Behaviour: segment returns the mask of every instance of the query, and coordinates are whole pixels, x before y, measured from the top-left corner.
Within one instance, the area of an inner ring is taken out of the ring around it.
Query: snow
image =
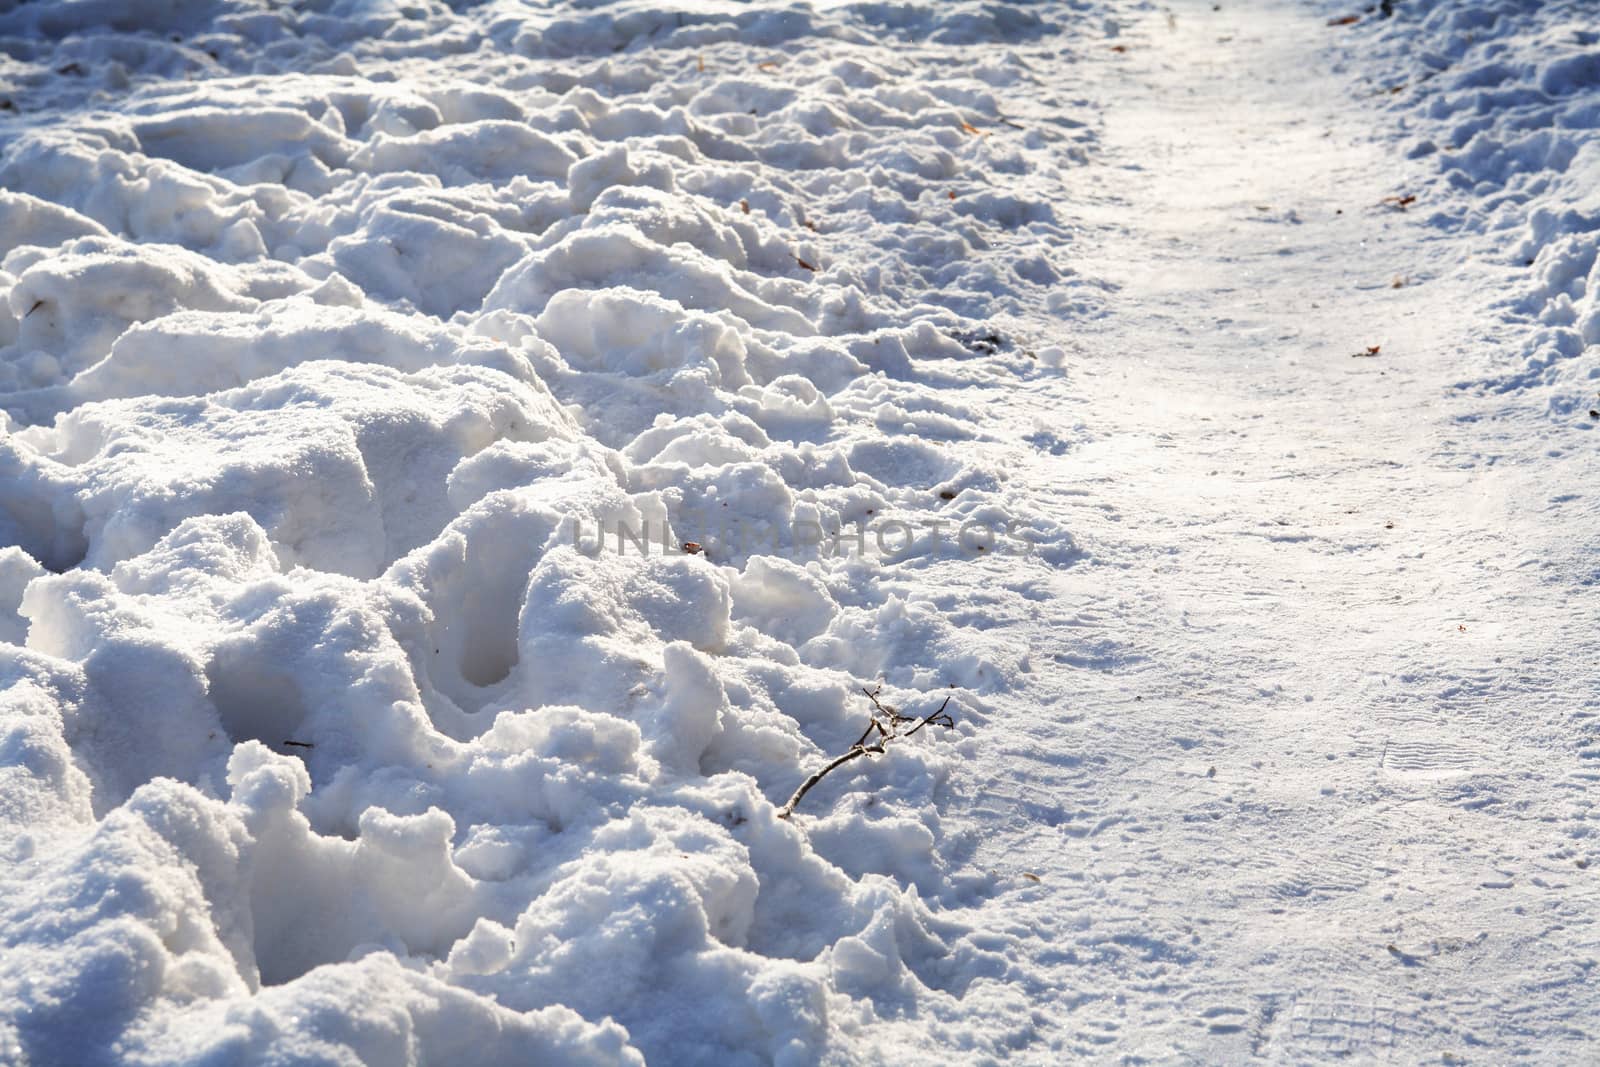
[[[1517,340],[1518,364],[1487,370],[1481,381],[1503,391],[1548,386],[1552,416],[1587,419],[1587,384],[1596,374],[1584,351],[1600,340],[1600,313],[1595,306],[1594,266],[1600,222],[1595,190],[1600,157],[1587,133],[1600,119],[1595,92],[1600,83],[1599,39],[1580,16],[1584,9],[1569,4],[1525,10],[1508,7],[1431,4],[1405,43],[1379,36],[1395,81],[1417,86],[1409,96],[1397,97],[1396,110],[1418,116],[1408,155],[1438,161],[1434,185],[1470,193],[1433,212],[1433,224],[1497,238],[1498,261],[1517,270],[1511,296],[1499,303],[1506,320],[1528,326]]]
[[[1600,78],[1582,3],[1405,0],[1359,12],[1328,2],[758,3],[327,1],[0,4],[0,1058],[0,1063],[751,1063],[1589,1059],[1595,1054],[1594,631],[1580,598],[1591,581],[1600,227],[1593,142]],[[946,707],[952,718],[841,766],[780,818],[796,786],[863,735],[867,690],[915,720]]]

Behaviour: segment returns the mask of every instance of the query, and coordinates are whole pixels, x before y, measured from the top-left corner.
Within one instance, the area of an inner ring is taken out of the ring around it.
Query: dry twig
[[[881,703],[878,698],[882,688],[881,684],[873,690],[861,689],[874,706],[867,728],[851,748],[808,777],[798,788],[778,813],[778,818],[789,819],[802,798],[828,774],[839,767],[861,756],[882,754],[887,744],[913,735],[929,724],[953,728],[953,718],[945,712],[951,699],[948,695],[937,711],[920,718],[905,715],[892,706]],[[911,724],[909,730],[900,731],[907,724]]]

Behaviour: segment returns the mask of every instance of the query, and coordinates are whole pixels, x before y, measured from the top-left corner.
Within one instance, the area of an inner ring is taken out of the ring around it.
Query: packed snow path
[[[0,1063],[885,1063],[1595,1058],[1594,691],[1592,436],[1595,228],[1561,185],[1599,80],[1555,4],[1521,22],[1486,2],[1401,4],[1403,17],[1330,27],[1341,8],[1283,2],[779,5],[306,3],[0,4],[6,80],[1,177],[0,463]],[[859,737],[875,686],[915,716],[949,704],[953,719],[830,774],[787,821],[775,814],[800,780]],[[808,535],[873,526],[842,556]],[[627,553],[620,532],[649,524],[656,551]],[[583,553],[598,525],[615,549]]]
[[[1595,613],[1580,602],[1593,576],[1595,463],[1589,434],[1551,426],[1541,406],[1452,388],[1507,352],[1480,310],[1497,293],[1422,216],[1393,206],[1427,171],[1400,158],[1363,98],[1384,91],[1352,76],[1322,12],[1281,3],[1173,4],[1173,24],[1143,23],[1108,77],[1104,144],[1087,212],[1094,270],[1117,287],[1107,318],[1071,346],[1078,375],[995,414],[996,421],[1051,427],[1026,477],[1056,487],[1056,513],[1093,551],[1093,564],[1066,571],[1038,601],[1032,696],[1003,709],[951,812],[970,812],[978,862],[1041,879],[991,905],[1018,925],[1057,982],[1042,1002],[1068,1003],[1066,1049],[1081,1055],[1303,1062],[1332,1055],[1399,1062],[1533,1056],[1559,1061],[1593,1056],[1600,996],[1592,979],[1599,899],[1588,864],[1594,784]]]

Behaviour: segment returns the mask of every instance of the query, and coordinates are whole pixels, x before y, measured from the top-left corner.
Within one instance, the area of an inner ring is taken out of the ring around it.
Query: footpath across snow
[[[1321,3],[610,3],[0,2],[0,1064],[762,1063],[1364,1060],[1589,1059],[1596,1047],[1595,634],[1580,597],[1592,585],[1600,226],[1590,128],[1600,122],[1600,54],[1580,4],[1405,0],[1364,10]],[[829,773],[786,820],[778,812],[804,779],[862,738],[876,701],[933,724]]]

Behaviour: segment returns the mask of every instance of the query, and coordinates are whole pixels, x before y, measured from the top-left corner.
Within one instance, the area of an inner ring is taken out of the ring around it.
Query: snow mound
[[[981,585],[1002,540],[1060,566],[1077,554],[1070,534],[1010,491],[1004,466],[964,446],[984,439],[982,404],[940,392],[969,365],[991,383],[1060,370],[1012,339],[1025,309],[1094,299],[1060,258],[1069,236],[1040,189],[1082,160],[1094,134],[1079,120],[1010,122],[1005,105],[1041,64],[1071,62],[1084,4],[702,5],[693,13],[642,4],[81,3],[0,6],[8,94],[0,124],[0,790],[0,1060],[31,1063],[819,1063],[950,1049],[992,1057],[1031,1028],[1028,985],[997,934],[970,929],[958,908],[985,885],[942,841],[938,795],[989,700],[1016,682],[1027,652],[939,610],[924,590],[960,565]],[[909,712],[950,704],[957,720],[829,778],[797,822],[776,811],[807,772],[860,735],[871,682]]]
[[[1482,249],[1510,292],[1499,309],[1520,328],[1515,360],[1464,384],[1498,390],[1547,389],[1551,416],[1586,424],[1600,367],[1600,151],[1591,133],[1600,123],[1600,37],[1589,27],[1591,11],[1585,3],[1511,4],[1490,0],[1410,0],[1394,5],[1392,18],[1371,17],[1359,30],[1380,48],[1388,72],[1382,88],[1413,134],[1407,153],[1414,159],[1437,162],[1431,189],[1412,210],[1426,210],[1437,227],[1480,235]]]

